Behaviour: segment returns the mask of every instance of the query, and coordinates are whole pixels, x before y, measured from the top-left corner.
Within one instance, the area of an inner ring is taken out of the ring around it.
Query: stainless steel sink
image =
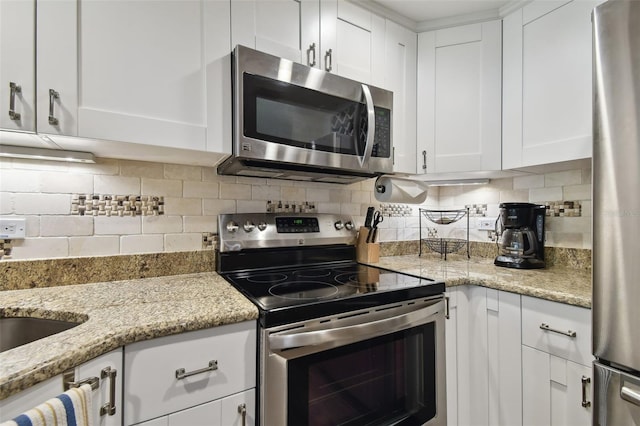
[[[0,352],[6,351],[42,338],[56,334],[74,327],[80,324],[80,322],[72,322],[38,318],[26,317],[2,317],[0,320]]]

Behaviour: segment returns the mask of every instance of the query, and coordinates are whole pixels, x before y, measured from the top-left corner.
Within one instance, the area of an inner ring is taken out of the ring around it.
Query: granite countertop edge
[[[83,321],[79,326],[55,335],[0,353],[0,401],[8,397],[96,357],[123,346],[139,341],[228,324],[258,319],[258,308],[215,272],[200,273],[139,279],[0,292],[0,317],[25,316],[78,321]],[[544,270],[526,271],[495,267],[488,259],[456,259],[444,261],[435,256],[406,255],[383,257],[370,265],[445,282],[447,287],[475,285],[587,308],[591,307],[590,273],[555,267]]]

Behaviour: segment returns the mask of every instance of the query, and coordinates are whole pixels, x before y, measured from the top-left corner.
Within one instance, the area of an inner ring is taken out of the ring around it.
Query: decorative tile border
[[[405,217],[412,216],[413,210],[409,205],[405,204],[396,204],[380,203],[380,210],[383,216],[396,217]]]
[[[487,213],[487,204],[473,204],[471,205],[464,205],[466,206],[464,207],[469,209],[469,216],[472,217],[485,217]]]
[[[273,201],[269,200],[266,204],[266,213],[317,213],[317,203],[312,201],[281,201],[283,200]]]
[[[580,201],[557,201],[555,202],[546,202],[543,204],[547,207],[546,216],[553,217],[582,217],[582,207]]]
[[[12,244],[10,239],[0,239],[0,260],[5,256],[10,256],[12,248]]]
[[[164,197],[152,195],[116,195],[94,194],[73,194],[71,201],[71,214],[83,216],[116,216],[120,217],[129,216],[155,216],[164,214]]]

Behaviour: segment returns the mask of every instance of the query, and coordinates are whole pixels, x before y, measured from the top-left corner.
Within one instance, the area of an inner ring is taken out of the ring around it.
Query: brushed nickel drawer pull
[[[10,96],[9,109],[8,113],[11,120],[17,121],[21,119],[21,114],[16,112],[15,111],[15,100],[16,94],[21,94],[21,86],[13,82],[10,82]]]
[[[189,372],[185,372],[187,371],[183,368],[176,369],[175,375],[176,379],[180,380],[188,377],[206,372],[210,371],[214,371],[218,369],[218,364],[217,360],[210,360],[209,363],[208,367],[207,367]]]
[[[581,380],[582,386],[582,407],[583,407],[587,408],[591,406],[591,402],[587,400],[587,384],[591,383],[591,379],[590,378],[586,376],[582,376]]]
[[[49,89],[49,114],[48,121],[50,125],[57,125],[59,124],[59,120],[54,116],[54,102],[55,100],[60,98],[59,93],[53,89]]]
[[[242,426],[246,426],[246,420],[247,412],[246,405],[247,404],[243,403],[238,406],[238,413],[241,415],[242,419]]]
[[[324,61],[325,65],[325,71],[329,71],[328,72],[332,71],[332,49],[328,49],[325,53]]]
[[[570,330],[564,331],[552,328],[547,324],[543,322],[540,326],[540,329],[551,332],[557,333],[572,338],[576,338],[578,334],[574,331]]]
[[[100,416],[108,415],[112,416],[116,414],[116,380],[117,370],[110,367],[105,367],[101,372],[101,377],[103,380],[107,378],[109,379],[109,402],[100,407]]]
[[[307,50],[307,65],[310,67],[314,67],[316,64],[316,43],[312,43]]]

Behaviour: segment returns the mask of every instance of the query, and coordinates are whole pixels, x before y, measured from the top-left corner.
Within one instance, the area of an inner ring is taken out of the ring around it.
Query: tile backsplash
[[[217,232],[217,215],[222,213],[264,211],[280,202],[284,205],[312,206],[316,212],[342,213],[354,216],[358,225],[362,224],[368,206],[382,207],[389,215],[380,226],[379,235],[380,241],[418,240],[420,234],[418,208],[445,209],[472,208],[474,212],[470,219],[470,240],[489,241],[487,231],[477,230],[477,221],[484,217],[497,217],[499,202],[522,201],[546,204],[559,213],[547,216],[547,246],[591,249],[591,170],[583,168],[492,180],[487,186],[430,187],[427,201],[422,205],[380,205],[373,196],[374,180],[368,180],[350,185],[327,184],[226,176],[219,176],[214,168],[98,158],[96,164],[79,164],[11,159],[0,159],[0,216],[18,215],[27,219],[27,238],[10,242],[11,252],[4,259],[30,259],[211,250],[211,234]]]

